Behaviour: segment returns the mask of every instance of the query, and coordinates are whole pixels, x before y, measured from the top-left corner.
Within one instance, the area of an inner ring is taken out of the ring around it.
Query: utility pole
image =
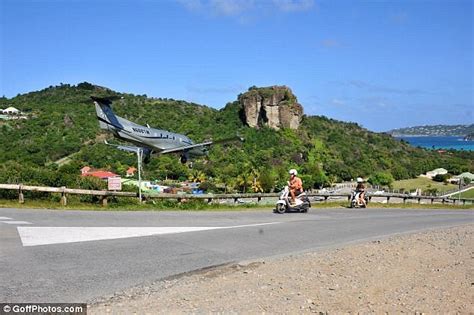
[[[143,150],[141,148],[137,148],[137,153],[138,177],[139,195],[139,203],[143,202],[142,201],[141,182],[141,166]]]
[[[458,200],[458,204],[462,203],[461,202],[461,192],[463,181],[463,177],[460,177],[459,182],[459,187]]]

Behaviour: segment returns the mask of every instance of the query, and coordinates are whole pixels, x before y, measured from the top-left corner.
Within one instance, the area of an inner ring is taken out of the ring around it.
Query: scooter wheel
[[[281,204],[277,204],[276,207],[275,212],[281,214],[282,214],[286,212],[286,208],[285,205]]]

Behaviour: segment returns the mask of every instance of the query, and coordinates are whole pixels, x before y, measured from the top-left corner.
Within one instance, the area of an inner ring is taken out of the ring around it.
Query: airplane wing
[[[234,136],[234,137],[222,139],[214,141],[209,141],[201,143],[173,148],[163,150],[158,152],[160,154],[174,153],[187,151],[191,150],[195,148],[203,148],[211,145],[236,141],[241,141],[242,143],[245,139],[239,136]]]
[[[136,153],[138,149],[144,150],[146,150],[145,149],[141,147],[132,146],[120,145],[108,143],[105,139],[104,143],[108,145],[116,147],[116,148],[124,151]]]
[[[215,142],[210,141],[209,142],[205,142],[191,145],[185,146],[183,146],[167,149],[157,152],[160,154],[174,153],[186,151],[196,148],[200,148],[212,145]]]

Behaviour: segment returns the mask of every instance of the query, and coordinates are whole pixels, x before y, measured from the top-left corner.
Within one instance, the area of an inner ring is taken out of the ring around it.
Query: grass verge
[[[0,208],[14,208],[37,209],[62,210],[78,210],[101,211],[177,211],[181,210],[186,211],[240,211],[251,210],[272,211],[274,205],[250,203],[233,205],[225,204],[208,204],[205,202],[193,202],[180,203],[168,200],[160,202],[140,204],[137,202],[117,203],[111,202],[105,207],[99,204],[86,203],[78,201],[70,201],[67,206],[62,206],[57,202],[46,200],[27,200],[24,204],[20,204],[15,200],[4,200],[0,199]],[[462,206],[463,205],[443,204],[393,203],[388,204],[371,202],[367,208],[389,208],[412,209],[474,209],[474,204]],[[312,204],[312,209],[343,208],[348,208],[348,201],[330,201],[328,202],[316,202]]]

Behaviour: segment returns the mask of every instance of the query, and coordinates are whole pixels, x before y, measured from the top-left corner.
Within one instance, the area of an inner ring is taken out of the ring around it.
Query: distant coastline
[[[474,124],[469,125],[432,125],[418,126],[403,128],[395,129],[385,132],[395,137],[444,137],[448,136],[455,137],[468,137],[474,133]]]
[[[469,151],[474,151],[474,140],[465,140],[464,137],[466,136],[439,136],[417,135],[406,135],[402,136],[392,136],[399,140],[403,140],[407,142],[411,145],[415,147],[421,147],[427,149],[439,150],[442,149],[448,150]]]
[[[437,137],[439,138],[444,137],[464,137],[466,136],[461,134],[457,135],[438,135],[420,134],[391,134],[393,137],[398,138],[418,137]]]

